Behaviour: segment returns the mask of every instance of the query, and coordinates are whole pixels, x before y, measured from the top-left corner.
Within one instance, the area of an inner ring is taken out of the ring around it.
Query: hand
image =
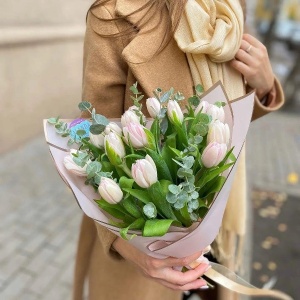
[[[259,41],[253,36],[248,34],[244,34],[242,41],[241,46],[236,55],[234,60],[230,62],[231,66],[241,73],[242,73],[247,83],[251,88],[256,89],[256,93],[259,99],[261,99],[272,89],[274,82],[274,77],[271,65],[266,47]]]
[[[195,268],[184,273],[183,273],[172,268],[186,266],[195,261],[203,252],[199,252],[187,257],[178,259],[178,258],[169,257],[164,259],[157,259],[149,256],[139,250],[121,238],[117,238],[112,245],[115,250],[125,259],[135,264],[138,268],[146,277],[150,278],[171,289],[184,291],[192,289],[197,289],[203,287],[207,287],[206,281],[202,279],[199,279],[210,267],[207,263],[202,263]]]

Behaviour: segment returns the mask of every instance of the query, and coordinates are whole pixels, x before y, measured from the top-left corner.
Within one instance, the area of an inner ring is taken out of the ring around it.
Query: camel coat
[[[104,6],[93,8],[93,14],[102,18],[109,19],[118,15],[130,15],[123,20],[110,22],[101,21],[90,13],[88,16],[84,47],[83,90],[83,100],[91,102],[98,112],[109,118],[119,118],[126,109],[133,104],[130,98],[129,87],[138,80],[140,89],[146,97],[152,96],[152,91],[159,86],[164,90],[172,87],[188,96],[193,95],[193,83],[186,57],[173,39],[161,52],[156,53],[157,48],[166,29],[167,8],[158,13],[141,29],[136,28],[136,33],[127,34],[116,38],[100,36],[96,33],[111,35],[127,29],[137,23],[143,14],[143,12],[132,15],[130,13],[140,7],[145,0],[110,0]],[[75,270],[73,300],[82,300],[83,286],[84,280],[88,278],[89,300],[171,300],[181,299],[181,293],[170,290],[146,278],[129,263],[112,250],[111,246],[116,236],[84,215],[82,222],[79,239]],[[259,117],[280,107],[284,98],[280,86],[277,81],[274,86],[277,96],[271,108],[263,106],[257,98],[253,118]]]

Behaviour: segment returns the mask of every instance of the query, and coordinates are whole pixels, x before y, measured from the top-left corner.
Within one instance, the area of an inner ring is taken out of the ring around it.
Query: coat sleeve
[[[118,29],[114,22],[102,21],[96,17],[105,18],[111,18],[109,7],[105,6],[101,6],[91,10],[88,14],[87,21],[87,25],[84,43],[83,74],[83,86],[82,99],[91,103],[98,113],[102,114],[109,118],[119,118],[123,112],[126,82],[127,78],[128,67],[122,58],[121,54],[124,47],[124,37],[110,38],[101,36],[98,34],[113,34],[118,33]],[[97,232],[105,254],[113,258],[121,258],[118,254],[112,250],[111,246],[117,236],[104,227],[96,223]]]
[[[266,103],[264,105],[256,96],[255,98],[254,111],[253,109],[252,121],[253,121],[261,117],[270,112],[276,111],[277,110],[282,107],[285,101],[285,99],[282,87],[278,79],[275,76],[274,84],[266,99]],[[252,90],[249,87],[248,91]]]

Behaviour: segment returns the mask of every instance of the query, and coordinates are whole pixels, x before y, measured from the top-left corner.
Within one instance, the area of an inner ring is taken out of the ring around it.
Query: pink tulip
[[[149,142],[147,138],[147,136],[145,132],[145,127],[140,124],[134,123],[130,123],[125,127],[123,128],[123,132],[126,143],[132,145],[132,147],[137,148],[137,149],[147,147],[149,146]]]
[[[99,148],[103,148],[104,146],[104,135],[103,133],[96,135],[91,133],[91,132],[89,133],[90,141],[94,146],[95,146]]]
[[[151,97],[153,98],[148,98],[146,101],[146,106],[149,113],[152,118],[156,118],[156,117],[159,113],[161,109],[161,105],[159,101],[155,98]]]
[[[145,159],[141,159],[136,161],[132,166],[131,170],[132,176],[135,181],[140,187],[144,188],[148,188],[157,181],[157,171],[156,166],[152,158],[148,155],[146,155]]]
[[[222,143],[212,142],[207,145],[202,154],[202,155],[201,159],[203,164],[206,168],[210,168],[218,165],[224,158],[227,152],[227,148],[226,144]]]
[[[105,134],[110,134],[108,133],[113,132],[119,135],[120,137],[122,134],[122,130],[116,123],[112,122],[110,122],[106,127],[104,131]]]
[[[211,116],[213,120],[218,120],[224,123],[225,119],[225,113],[223,107],[219,107],[215,105],[209,105],[211,106],[207,109],[206,113]]]
[[[228,147],[230,138],[230,132],[228,124],[225,124],[221,122],[218,120],[215,121],[210,124],[209,129],[207,137],[207,143],[215,142],[223,144],[221,143],[223,143],[227,145]]]
[[[105,148],[105,151],[110,161],[113,165],[120,165],[122,162],[122,160],[126,154],[124,145],[122,140],[120,136],[114,132],[110,132],[109,134],[105,136],[104,144]]]
[[[102,177],[99,185],[98,190],[102,198],[111,204],[116,204],[121,201],[123,197],[123,193],[121,189],[117,183],[113,180],[109,178],[103,177]]]
[[[176,101],[172,100],[169,100],[167,106],[167,113],[170,121],[174,124],[178,125],[182,124],[183,120],[184,117],[181,109],[179,105]]]
[[[212,104],[210,104],[206,101],[201,101],[200,103],[195,110],[195,114],[198,114],[201,110],[201,113],[206,113],[208,109],[211,105]]]
[[[64,164],[67,169],[72,173],[78,176],[87,176],[86,170],[87,166],[87,164],[83,167],[78,166],[74,161],[73,158],[74,156],[72,155],[77,153],[77,150],[73,149],[71,149],[70,152],[70,154],[65,157],[64,158]]]
[[[128,110],[122,115],[121,119],[121,123],[123,127],[129,126],[128,125],[129,123],[133,123],[140,124],[140,117],[136,115],[136,113],[132,110]]]

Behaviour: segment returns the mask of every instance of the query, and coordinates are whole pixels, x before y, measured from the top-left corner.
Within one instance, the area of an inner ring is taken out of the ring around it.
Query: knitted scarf
[[[202,84],[205,90],[209,89],[217,81],[221,80],[230,99],[235,99],[245,94],[244,82],[241,74],[231,68],[228,62],[233,59],[240,46],[243,32],[243,27],[244,21],[242,8],[239,0],[188,0],[181,21],[175,33],[175,39],[179,47],[187,56],[194,84]],[[230,268],[236,270],[241,262],[243,238],[245,234],[246,204],[245,161],[244,149],[240,155],[238,168],[232,188],[224,216],[222,226],[220,232],[213,245],[213,253],[221,263]]]

